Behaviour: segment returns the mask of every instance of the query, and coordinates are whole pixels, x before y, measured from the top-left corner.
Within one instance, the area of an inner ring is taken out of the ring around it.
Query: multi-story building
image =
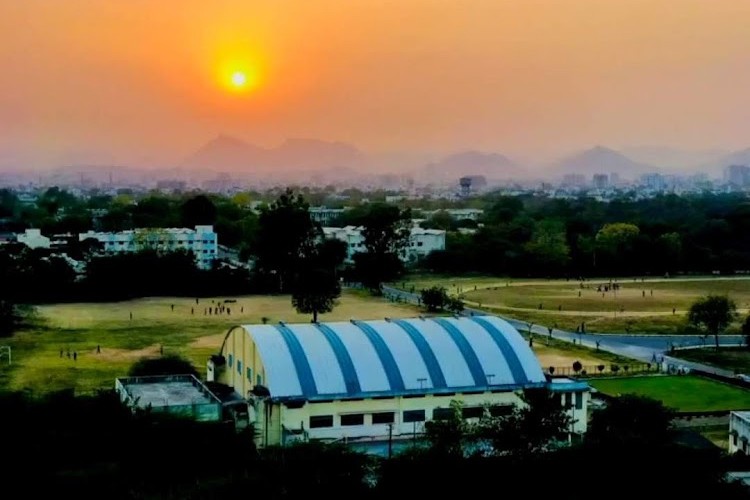
[[[400,258],[405,261],[412,262],[428,254],[433,251],[445,249],[445,242],[446,232],[442,230],[424,229],[417,227],[412,227],[411,230],[409,240],[401,253]],[[365,251],[364,238],[362,231],[363,227],[347,226],[342,228],[328,227],[323,228],[324,238],[343,240],[347,245],[347,261],[352,262],[354,254]]]
[[[562,186],[569,187],[581,187],[585,186],[586,182],[586,178],[581,174],[567,174],[563,176],[562,182]]]
[[[137,229],[110,233],[89,231],[79,234],[79,242],[91,238],[100,241],[104,247],[104,251],[111,254],[135,252],[147,249],[166,251],[185,250],[190,251],[194,254],[197,266],[202,269],[210,269],[213,262],[217,257],[218,245],[218,238],[211,225],[198,225],[195,229],[181,228],[159,228]]]
[[[313,220],[323,225],[327,225],[340,217],[344,213],[345,209],[343,208],[330,208],[320,206],[322,207],[310,207],[308,210],[312,219]]]
[[[641,176],[641,184],[645,187],[650,190],[657,191],[664,191],[667,187],[667,181],[664,176],[658,173],[649,173]]]
[[[743,165],[730,165],[725,170],[725,181],[729,184],[740,187],[745,187],[750,186],[750,167]]]
[[[26,229],[25,232],[16,236],[17,241],[24,244],[30,248],[41,248],[50,249],[50,238],[42,235],[40,229]]]
[[[478,221],[482,216],[484,212],[482,209],[468,208],[455,208],[451,209],[447,209],[430,211],[424,211],[422,212],[425,217],[430,217],[439,212],[445,212],[453,219],[458,221],[461,220],[469,220]]]
[[[486,414],[497,416],[510,414],[516,405],[524,404],[520,397],[525,389],[545,388],[558,395],[573,421],[568,433],[581,435],[586,431],[589,388],[586,383],[563,379],[548,380],[532,350],[513,326],[494,315],[453,318],[426,318],[294,324],[269,324],[236,326],[228,331],[219,352],[207,362],[207,379],[232,386],[238,399],[247,401],[250,424],[254,425],[258,446],[281,445],[308,440],[335,441],[377,448],[390,441],[403,443],[424,432],[425,421],[450,418],[457,410],[464,419],[477,419]]]
[[[607,174],[594,174],[592,181],[593,187],[596,189],[607,189],[609,182],[609,178]]]
[[[741,452],[745,454],[750,454],[750,446],[747,444],[750,439],[750,411],[732,411],[730,414],[729,429],[729,453],[733,454],[737,452]]]

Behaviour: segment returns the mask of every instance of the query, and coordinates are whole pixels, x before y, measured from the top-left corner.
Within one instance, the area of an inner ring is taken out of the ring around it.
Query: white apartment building
[[[42,235],[40,229],[26,229],[25,232],[16,236],[17,241],[24,244],[28,247],[33,249],[38,248],[50,249],[50,238]]]
[[[750,446],[747,444],[750,439],[750,411],[732,411],[730,414],[729,429],[729,453],[733,454],[737,452],[741,452],[745,454],[750,454]]]
[[[427,211],[422,211],[423,215],[427,218],[434,216],[437,212],[445,212],[453,219],[457,221],[464,220],[469,220],[478,221],[482,217],[484,212],[482,209],[468,208],[453,208],[455,209],[450,209]]]
[[[417,227],[412,227],[409,241],[401,255],[401,259],[408,262],[412,262],[436,250],[445,250],[445,242],[446,232],[442,230],[424,229]],[[365,251],[364,238],[362,234],[362,227],[348,226],[343,228],[329,227],[324,227],[323,231],[325,238],[342,240],[347,243],[347,261],[352,263],[354,254]]]
[[[312,219],[317,222],[324,225],[331,223],[343,214],[345,210],[344,208],[331,208],[320,206],[322,207],[310,207],[308,210]]]
[[[212,225],[198,225],[195,229],[183,228],[154,228],[129,230],[111,233],[90,231],[79,234],[79,242],[91,238],[100,241],[104,246],[104,251],[112,254],[132,252],[148,249],[171,251],[184,249],[193,252],[198,267],[202,269],[210,269],[213,261],[217,258],[218,244],[218,239]]]

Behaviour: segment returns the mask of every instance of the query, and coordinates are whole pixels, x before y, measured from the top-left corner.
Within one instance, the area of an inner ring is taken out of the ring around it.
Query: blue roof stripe
[[[516,384],[525,384],[530,382],[519,359],[515,351],[503,334],[495,325],[483,318],[478,316],[471,316],[470,319],[481,326],[485,330],[489,333],[495,343],[501,351],[510,369]]]
[[[361,330],[372,344],[382,364],[390,385],[392,391],[405,391],[405,386],[399,368],[392,354],[380,334],[370,325],[366,323],[357,321],[351,322]]]
[[[303,395],[307,397],[312,396],[316,396],[318,392],[309,362],[305,353],[299,341],[291,330],[283,325],[274,325],[276,329],[280,332],[290,352],[294,366],[298,375]]]
[[[403,329],[408,335],[414,343],[423,359],[429,374],[434,388],[443,388],[447,386],[445,378],[441,368],[433,351],[429,344],[419,330],[406,320],[395,319],[391,321]]]
[[[445,329],[462,354],[468,366],[474,381],[477,386],[484,386],[488,385],[487,377],[477,356],[470,344],[457,327],[447,320],[443,318],[430,318],[444,329]]]
[[[348,394],[357,394],[362,393],[359,380],[352,360],[346,348],[341,340],[335,332],[328,325],[317,323],[315,325],[329,343],[336,357],[344,379]]]

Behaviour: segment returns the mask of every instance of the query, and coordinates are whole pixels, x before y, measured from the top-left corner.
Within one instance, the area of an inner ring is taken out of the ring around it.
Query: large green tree
[[[381,283],[395,280],[405,270],[401,258],[409,242],[410,232],[409,226],[410,212],[391,205],[381,204],[373,204],[360,220],[365,250],[354,255],[356,273],[363,285],[373,291],[379,291]]]
[[[716,349],[719,350],[719,336],[733,320],[737,313],[737,308],[735,302],[726,296],[710,295],[696,301],[690,308],[688,312],[688,321],[693,325],[697,327],[702,328],[709,334],[714,336]]]
[[[318,313],[326,313],[332,311],[341,292],[339,281],[331,270],[319,268],[301,270],[296,277],[292,293],[292,304],[299,313],[313,314],[312,322],[318,323]]]
[[[256,266],[258,272],[273,276],[279,292],[289,291],[294,283],[294,276],[301,269],[303,262],[314,253],[316,245],[322,235],[320,226],[312,220],[308,210],[309,206],[302,196],[291,190],[286,190],[279,198],[268,207],[263,209],[258,220],[258,230],[256,240],[253,246],[257,259]]]
[[[665,445],[672,438],[672,420],[674,416],[674,411],[666,407],[659,401],[640,396],[625,394],[608,402],[606,408],[596,411],[590,423],[586,438],[589,441],[601,444],[647,444],[651,446]]]
[[[206,195],[198,195],[184,201],[180,207],[181,226],[190,228],[199,225],[214,225],[217,219],[217,209],[214,203]]]
[[[565,226],[560,220],[545,219],[535,223],[534,229],[531,240],[525,246],[525,250],[529,253],[536,264],[546,271],[551,271],[565,269],[570,259],[570,249],[567,243],[566,238]]]

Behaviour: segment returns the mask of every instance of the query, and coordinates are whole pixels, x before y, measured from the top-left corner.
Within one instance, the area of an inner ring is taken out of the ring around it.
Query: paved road
[[[559,339],[606,351],[647,362],[660,358],[674,346],[675,348],[704,345],[704,342],[712,343],[713,339],[704,340],[701,336],[675,335],[661,335],[613,334],[589,333],[581,334],[557,329],[553,329],[552,334],[553,338]],[[391,287],[383,286],[384,295],[405,302],[417,304],[421,303],[421,297],[417,294]],[[743,341],[741,336],[734,335],[720,336],[720,344],[725,346],[740,345]],[[520,331],[529,332],[529,323],[498,315],[505,319]],[[533,325],[531,331],[535,334],[549,336],[548,327],[541,325]],[[466,308],[463,314],[490,314],[485,311],[470,308]]]

